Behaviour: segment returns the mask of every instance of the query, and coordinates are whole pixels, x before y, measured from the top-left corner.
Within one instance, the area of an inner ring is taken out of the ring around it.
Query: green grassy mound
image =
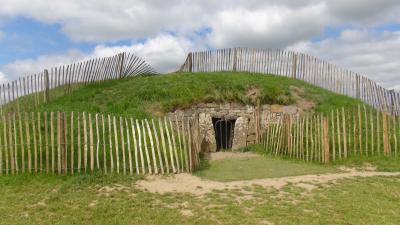
[[[117,114],[126,114],[133,115],[137,118],[147,117],[179,108],[183,108],[195,103],[204,102],[235,102],[247,104],[254,104],[254,100],[247,96],[248,91],[255,88],[259,90],[259,101],[264,104],[293,104],[296,100],[291,88],[296,87],[301,90],[298,94],[301,98],[314,103],[316,112],[328,112],[331,108],[343,107],[351,107],[361,103],[357,100],[336,94],[300,81],[287,78],[261,74],[247,73],[217,72],[219,73],[183,73],[154,76],[146,76],[120,80],[113,80],[91,85],[75,91],[71,94],[42,105],[37,110],[44,111],[72,111],[103,112]]]

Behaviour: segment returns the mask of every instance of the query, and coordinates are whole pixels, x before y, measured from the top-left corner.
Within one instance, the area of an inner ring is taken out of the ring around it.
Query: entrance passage
[[[213,126],[214,128],[217,147],[217,151],[219,151],[222,149],[231,149],[234,135],[234,128],[236,120],[234,119],[233,119],[212,118]]]

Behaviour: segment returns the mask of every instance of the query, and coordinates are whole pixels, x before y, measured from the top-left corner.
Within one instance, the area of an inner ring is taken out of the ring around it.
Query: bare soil
[[[334,182],[340,179],[359,177],[386,176],[400,176],[400,172],[388,172],[366,171],[349,170],[342,173],[335,173],[316,175],[309,175],[285,177],[275,178],[259,179],[242,181],[224,182],[205,180],[190,174],[178,174],[168,177],[155,175],[146,177],[146,179],[137,182],[137,187],[150,192],[163,194],[168,193],[190,193],[194,195],[203,195],[211,192],[215,190],[238,189],[255,185],[261,186],[266,188],[270,187],[280,189],[290,183],[303,188],[306,190],[312,190],[319,184],[325,184]]]
[[[314,104],[316,103],[309,100],[308,100],[304,97],[303,97],[305,92],[303,88],[298,87],[294,86],[290,86],[290,90],[291,94],[295,100],[297,106],[301,112],[302,114],[303,112],[306,113],[313,112],[316,105]]]

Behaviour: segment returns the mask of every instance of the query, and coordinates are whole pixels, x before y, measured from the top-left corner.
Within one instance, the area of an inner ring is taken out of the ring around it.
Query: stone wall
[[[234,137],[233,140],[232,149],[236,150],[246,146],[249,144],[255,143],[256,139],[256,134],[255,130],[256,126],[255,119],[255,115],[257,111],[255,106],[245,105],[234,103],[219,104],[215,103],[201,103],[184,110],[178,110],[172,113],[172,118],[182,118],[184,117],[193,119],[194,118],[199,118],[199,127],[201,150],[207,152],[216,152],[216,143],[215,134],[212,122],[212,118],[235,119]],[[261,105],[259,112],[261,129],[265,128],[268,123],[274,123],[285,114],[298,115],[299,113],[297,106],[293,105],[284,106],[282,105]]]

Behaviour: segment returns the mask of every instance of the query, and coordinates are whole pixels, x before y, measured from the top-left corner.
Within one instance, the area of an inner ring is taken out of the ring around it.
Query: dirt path
[[[386,176],[400,176],[400,172],[387,172],[365,171],[348,170],[347,172],[316,175],[309,175],[273,178],[259,179],[242,181],[224,182],[205,180],[190,174],[178,174],[170,177],[156,176],[149,176],[144,180],[137,182],[137,185],[140,189],[155,193],[168,193],[172,192],[181,193],[191,193],[195,195],[203,195],[212,192],[213,190],[238,189],[254,185],[258,185],[264,187],[271,187],[279,189],[289,184],[294,184],[307,190],[311,190],[317,187],[316,184],[322,184],[332,182],[341,179],[359,177]]]
[[[208,156],[210,161],[215,161],[229,159],[240,158],[245,159],[259,157],[263,157],[259,154],[258,154],[251,152],[216,152],[214,153],[213,153]]]

